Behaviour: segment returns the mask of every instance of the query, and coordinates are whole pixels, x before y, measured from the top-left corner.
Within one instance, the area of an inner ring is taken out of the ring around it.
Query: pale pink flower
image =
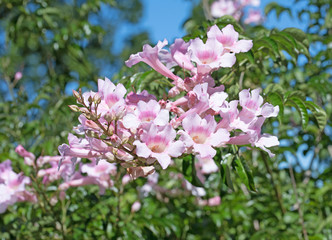
[[[196,37],[190,44],[188,49],[191,54],[191,60],[197,63],[197,72],[200,74],[209,74],[211,71],[216,70],[221,67],[229,67],[233,66],[236,60],[235,55],[230,53],[224,53],[224,49],[223,45],[214,38],[209,38],[204,45],[202,40]]]
[[[132,105],[138,105],[136,104],[140,101],[149,102],[151,100],[157,100],[157,99],[154,95],[150,94],[145,90],[143,90],[143,91],[139,93],[133,92],[128,93],[126,97],[126,100],[127,104]]]
[[[132,204],[131,209],[132,214],[133,213],[139,211],[141,207],[141,203],[138,201],[136,201]]]
[[[23,76],[22,72],[18,71],[19,72],[16,72],[14,77],[15,81],[19,81]]]
[[[260,0],[240,0],[240,4],[243,6],[251,5],[256,7],[260,5]]]
[[[151,125],[147,132],[143,132],[141,135],[141,141],[137,140],[133,143],[136,147],[136,153],[139,157],[156,159],[164,170],[167,168],[171,161],[171,157],[177,157],[181,156],[184,151],[184,147],[183,142],[179,141],[174,141],[176,136],[176,132],[171,125],[166,125],[163,129],[159,129],[156,125],[152,124]]]
[[[217,25],[213,25],[209,30],[207,34],[209,40],[210,39],[215,39],[222,44],[223,48],[228,52],[236,53],[243,52],[247,52],[251,49],[253,45],[252,40],[238,40],[238,38],[239,34],[235,31],[233,25],[229,24],[221,30],[219,29]]]
[[[170,46],[171,55],[176,63],[182,68],[192,71],[194,69],[194,65],[191,63],[189,54],[188,53],[188,47],[190,46],[190,42],[186,42],[182,39],[181,38],[179,39],[175,39],[174,43]]]
[[[116,173],[116,168],[115,164],[107,162],[106,160],[101,160],[96,163],[93,162],[89,164],[83,164],[81,167],[81,172],[83,173],[87,173],[87,175],[93,177],[97,178],[101,180],[109,180],[109,176],[111,175],[115,175]]]
[[[254,118],[257,116],[262,116],[266,118],[272,117],[276,117],[278,114],[279,110],[279,106],[273,106],[272,104],[266,103],[262,106],[263,102],[263,97],[258,93],[260,93],[260,89],[255,89],[250,92],[249,88],[244,90],[242,90],[239,94],[239,101],[242,108],[242,109],[239,115],[240,119],[246,123],[248,123]]]
[[[261,134],[261,128],[266,118],[262,117],[258,117],[253,121],[250,124],[248,128],[245,133],[241,133],[231,138],[228,142],[229,144],[244,145],[251,144],[249,145],[257,147],[268,153],[270,157],[274,157],[274,154],[266,147],[270,147],[277,146],[279,145],[278,137],[272,136],[268,134]]]
[[[211,14],[214,18],[218,18],[223,16],[226,15],[231,15],[233,16],[236,12],[238,7],[236,1],[228,0],[217,0],[219,1],[214,1],[211,5]],[[237,20],[239,20],[238,18]]]
[[[164,126],[169,123],[169,111],[165,109],[161,109],[161,108],[158,102],[154,100],[150,100],[149,102],[139,101],[137,105],[137,107],[133,113],[129,113],[123,117],[123,125],[127,128],[137,128],[141,125],[145,126],[145,125],[150,123],[154,123],[155,125]]]
[[[213,116],[208,115],[203,119],[197,114],[192,114],[183,119],[182,124],[184,131],[180,130],[179,133],[181,135],[180,140],[182,140],[187,148],[192,148],[198,159],[202,159],[204,164],[204,160],[208,159],[212,159],[215,155],[217,151],[212,147],[219,147],[225,144],[229,139],[229,132],[221,128],[216,131],[217,124]],[[212,164],[210,161],[208,164]]]
[[[221,204],[221,200],[220,196],[217,196],[210,198],[206,200],[201,200],[201,198],[198,202],[199,205],[202,206],[217,206]]]
[[[21,201],[36,201],[34,194],[28,193],[24,186],[30,183],[30,178],[22,175],[23,173],[18,174],[13,171],[11,165],[11,160],[7,160],[0,164],[0,213],[6,212],[7,206],[12,205],[16,202]]]
[[[175,75],[160,61],[159,57],[159,53],[162,49],[162,48],[168,44],[166,38],[163,42],[159,41],[157,45],[154,47],[149,46],[151,45],[145,44],[143,47],[143,52],[140,52],[136,54],[132,54],[129,59],[125,62],[128,67],[131,67],[136,64],[142,61],[149,65],[151,67],[158,72],[167,77],[175,81],[179,78],[179,77]]]
[[[263,17],[260,11],[261,10],[257,10],[251,9],[249,10],[249,14],[248,16],[244,21],[245,24],[249,24],[253,23],[257,24],[263,21]]]
[[[15,150],[15,152],[19,154],[20,156],[24,157],[24,160],[25,164],[30,165],[28,166],[32,166],[34,165],[35,155],[32,153],[27,151],[22,145],[18,145]]]

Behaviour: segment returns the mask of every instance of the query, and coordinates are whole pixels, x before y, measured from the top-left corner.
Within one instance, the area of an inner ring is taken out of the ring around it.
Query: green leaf
[[[231,177],[231,173],[230,169],[233,161],[234,155],[233,155],[229,153],[222,157],[222,159],[223,159],[221,163],[220,173],[224,184],[232,190],[234,191],[233,183],[232,182]]]
[[[285,103],[285,105],[287,105],[295,107],[297,109],[301,116],[302,126],[303,129],[306,129],[307,125],[308,125],[309,117],[306,106],[305,105],[303,101],[300,97],[296,96],[290,96]]]
[[[322,131],[324,129],[327,122],[327,115],[326,113],[321,107],[310,101],[305,101],[305,105],[313,114],[317,121],[319,129]]]
[[[194,156],[187,156],[182,159],[182,172],[186,180],[187,180],[193,185],[197,187],[204,187],[204,186],[197,176],[196,171],[195,164],[195,160]]]
[[[281,95],[277,92],[272,92],[267,95],[267,101],[273,105],[274,106],[279,106],[279,110],[278,119],[281,124],[283,116],[284,110],[284,105],[283,96]]]
[[[264,38],[259,39],[256,41],[254,41],[254,46],[256,50],[258,50],[264,48],[264,47],[270,50],[276,54],[277,55],[279,55],[279,51],[277,43],[271,38],[267,37],[262,37]]]
[[[234,162],[236,171],[238,174],[241,180],[246,186],[249,190],[256,191],[256,189],[254,183],[253,176],[251,171],[243,157],[239,156],[237,156]]]
[[[279,5],[277,2],[272,2],[267,5],[266,6],[264,10],[265,15],[268,15],[271,11],[275,10],[276,12],[277,18],[279,18],[279,17],[282,12],[287,12],[291,18],[292,16],[292,14],[290,9]]]
[[[306,33],[301,30],[297,28],[287,28],[282,31],[283,32],[284,32],[289,34],[293,36],[297,41],[301,42],[307,47],[309,46]]]
[[[229,15],[225,15],[215,20],[214,24],[215,24],[220,28],[222,28],[229,24],[233,25],[234,29],[241,34],[242,32],[243,34],[244,30],[240,24],[239,24],[237,20],[233,19],[235,18]]]

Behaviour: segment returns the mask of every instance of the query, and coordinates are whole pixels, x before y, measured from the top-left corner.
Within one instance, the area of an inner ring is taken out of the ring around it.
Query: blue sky
[[[143,0],[144,8],[143,17],[137,29],[147,29],[151,36],[152,41],[156,42],[165,38],[169,41],[173,41],[174,38],[181,37],[185,35],[182,25],[186,19],[190,16],[193,3],[198,1],[182,0]],[[296,27],[302,29],[306,28],[306,21],[301,22],[295,18],[296,19],[292,19],[286,14],[283,12],[278,20],[275,13],[271,13],[265,22],[265,26],[272,28],[277,27],[281,29],[289,27]],[[277,2],[284,7],[291,7],[294,12],[302,5],[291,6],[292,1],[281,0]],[[270,0],[261,0],[261,4],[259,8],[263,11],[265,6],[272,1]],[[125,25],[121,31],[122,35],[132,30]]]

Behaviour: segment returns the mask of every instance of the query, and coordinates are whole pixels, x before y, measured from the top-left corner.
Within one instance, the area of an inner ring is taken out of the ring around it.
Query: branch
[[[300,221],[302,228],[303,236],[305,240],[309,240],[308,239],[307,231],[304,224],[303,212],[302,211],[300,202],[298,196],[297,190],[296,183],[294,175],[293,169],[290,163],[289,164],[289,170],[292,184],[294,193],[296,198],[296,203],[298,207],[298,210]]]

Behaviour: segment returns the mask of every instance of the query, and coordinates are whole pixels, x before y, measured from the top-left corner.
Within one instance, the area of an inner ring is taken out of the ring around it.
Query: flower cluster
[[[268,147],[275,146],[279,143],[276,137],[261,133],[261,127],[266,118],[275,117],[279,109],[268,103],[263,103],[263,98],[259,94],[259,89],[253,90],[242,90],[239,95],[239,100],[227,101],[228,95],[224,90],[224,86],[216,86],[211,74],[218,69],[233,66],[236,61],[235,53],[249,51],[252,46],[252,40],[238,40],[238,34],[231,24],[220,30],[215,24],[208,30],[206,44],[199,38],[187,42],[177,38],[168,50],[162,48],[166,46],[167,41],[160,42],[154,47],[145,44],[142,52],[131,55],[126,64],[130,67],[140,62],[144,62],[163,75],[173,81],[174,86],[169,92],[169,96],[173,97],[184,91],[184,96],[173,101],[169,100],[163,100],[157,101],[156,97],[145,91],[140,93],[134,92],[128,93],[122,84],[115,85],[108,79],[98,79],[98,92],[73,92],[79,106],[75,105],[69,106],[73,111],[82,113],[79,118],[80,124],[74,128],[75,132],[84,137],[80,138],[69,134],[69,144],[59,145],[59,150],[63,159],[70,158],[72,162],[80,158],[90,159],[94,165],[102,160],[119,164],[127,169],[128,173],[134,178],[141,176],[147,176],[155,171],[156,162],[164,170],[172,163],[172,159],[180,157],[186,154],[193,154],[198,160],[201,171],[205,174],[217,171],[217,166],[213,159],[216,154],[216,148],[222,147],[228,144],[246,145],[260,148],[273,156]],[[172,72],[171,67],[179,66],[188,72],[189,76],[183,79]]]
[[[211,8],[211,14],[214,18],[218,18],[223,16],[226,15],[230,15],[234,17],[238,21],[243,17],[244,13],[244,8],[250,5],[256,7],[260,6],[260,0],[217,0],[212,3]],[[248,24],[253,23],[260,23],[263,19],[263,18],[260,11],[256,9],[252,8],[250,8],[248,14],[248,16],[244,19],[244,23]]]
[[[26,189],[26,185],[30,184],[30,178],[25,176],[21,173],[17,174],[12,169],[10,159],[0,163],[0,213],[5,212],[8,206],[16,203],[17,202],[28,201],[35,202],[37,198],[33,194]]]
[[[62,182],[57,188],[62,196],[63,196],[64,191],[71,187],[75,187],[87,185],[98,185],[100,189],[100,193],[103,194],[105,190],[113,186],[113,182],[110,176],[114,176],[116,173],[116,165],[103,160],[101,160],[98,165],[95,163],[90,163],[86,164],[82,163],[80,158],[76,158],[74,163],[72,158],[68,157],[63,158],[60,156],[41,156],[36,158],[34,154],[27,151],[20,145],[16,147],[16,151],[20,156],[24,157],[25,164],[33,167],[36,171],[37,177],[42,179],[42,183],[46,186],[58,180],[62,180]],[[70,141],[77,139],[74,135],[69,136]],[[78,167],[75,167],[77,163]]]

